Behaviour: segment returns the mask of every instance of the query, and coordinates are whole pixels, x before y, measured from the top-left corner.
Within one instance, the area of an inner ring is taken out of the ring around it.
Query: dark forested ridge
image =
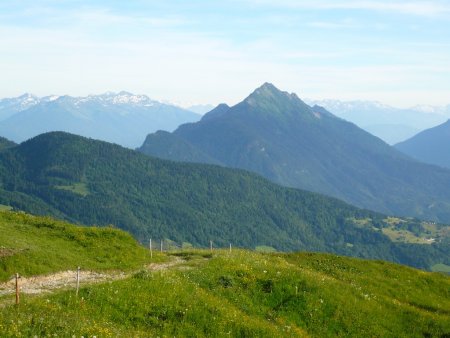
[[[179,161],[186,162],[191,162],[215,164],[219,164],[221,163],[195,146],[191,145],[189,142],[177,137],[169,132],[160,130],[151,135],[152,142],[148,142],[138,149],[140,152],[149,154],[161,158],[166,158],[168,154],[171,157],[175,158]]]
[[[187,242],[197,246],[206,246],[212,239],[217,246],[233,245],[253,248],[260,245],[271,246],[279,250],[302,250],[323,251],[353,256],[384,259],[429,269],[435,263],[449,264],[448,245],[446,237],[442,236],[432,244],[424,245],[392,242],[382,231],[392,223],[384,215],[359,209],[338,200],[313,193],[279,186],[251,173],[209,165],[179,163],[153,158],[106,142],[96,141],[65,133],[55,132],[41,135],[0,153],[0,204],[38,214],[49,214],[76,222],[101,225],[113,224],[130,232],[141,241],[146,241],[150,238],[168,238],[178,243]],[[405,228],[422,227],[418,220],[409,219],[400,221]]]
[[[270,84],[264,84],[243,101],[232,107],[222,105],[204,116],[200,122],[181,125],[173,134],[165,133],[163,143],[159,134],[150,134],[139,150],[144,153],[172,160],[220,164],[229,167],[246,169],[258,173],[279,184],[313,191],[336,197],[357,206],[385,213],[416,217],[437,221],[450,222],[450,170],[424,164],[410,158],[353,124],[338,118],[319,106],[310,107],[293,94],[282,92]]]
[[[17,144],[5,138],[0,136],[0,151],[4,150],[5,149],[11,148],[17,145]]]

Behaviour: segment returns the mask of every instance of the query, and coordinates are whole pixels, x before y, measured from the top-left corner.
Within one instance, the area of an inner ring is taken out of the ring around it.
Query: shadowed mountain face
[[[177,163],[154,158],[111,144],[64,133],[47,133],[12,148],[0,152],[0,205],[27,211],[36,214],[47,214],[81,223],[103,225],[113,224],[132,233],[136,238],[147,243],[149,238],[167,238],[179,243],[188,242],[196,246],[206,246],[211,239],[220,248],[232,242],[234,246],[252,248],[259,245],[268,245],[280,250],[306,250],[331,252],[354,256],[385,259],[428,269],[436,263],[450,264],[448,252],[448,240],[443,235],[432,244],[395,243],[384,234],[386,228],[391,228],[391,221],[384,215],[356,208],[338,200],[313,193],[279,186],[257,175],[245,171],[201,164]],[[422,222],[412,219],[397,220],[406,228],[423,229]]]
[[[450,171],[420,163],[410,158],[353,124],[338,118],[319,106],[308,106],[294,94],[283,92],[267,82],[243,101],[233,107],[221,106],[204,116],[201,121],[180,126],[172,135],[172,141],[156,143],[157,135],[150,134],[139,151],[172,160],[199,161],[207,163],[219,163],[225,166],[250,170],[283,185],[319,192],[342,199],[357,206],[394,214],[414,216],[437,220],[450,221],[450,192],[446,187],[450,186]],[[190,152],[203,155],[190,158],[182,150],[187,144]],[[176,151],[178,139],[180,151]],[[166,134],[164,138],[169,139],[171,134]]]
[[[397,144],[394,146],[399,150],[410,156],[426,163],[437,165],[443,167],[450,168],[450,119],[448,121],[436,127],[428,129],[405,141]]]
[[[64,131],[119,144],[127,147],[134,148],[140,145],[149,131],[166,130],[172,131],[182,123],[197,121],[201,116],[175,106],[168,105],[152,100],[144,95],[135,95],[124,92],[82,97],[73,97],[67,96],[38,98],[27,94],[14,99],[5,99],[0,101],[0,134],[16,142],[21,142],[42,133],[52,131]]]

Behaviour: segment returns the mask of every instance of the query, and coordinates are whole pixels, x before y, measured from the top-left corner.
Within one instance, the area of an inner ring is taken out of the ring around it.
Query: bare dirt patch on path
[[[75,289],[77,272],[69,270],[58,272],[53,274],[19,278],[19,288],[21,293],[28,294],[39,294],[49,292],[58,289]],[[110,272],[102,272],[86,271],[80,270],[80,282],[81,286],[88,284],[98,283],[123,279],[129,277],[135,273],[136,271],[126,273],[118,271]],[[160,263],[151,263],[144,268],[149,271],[162,271],[183,263],[182,259],[175,257],[174,259],[168,262]],[[15,293],[15,277],[6,282],[0,284],[0,297],[6,295]]]

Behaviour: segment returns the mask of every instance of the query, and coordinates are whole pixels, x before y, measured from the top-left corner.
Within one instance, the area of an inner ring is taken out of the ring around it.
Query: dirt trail
[[[69,271],[63,271],[52,274],[29,277],[20,277],[19,282],[20,292],[24,294],[39,294],[52,291],[56,289],[71,288],[76,288],[76,271],[67,270]],[[83,286],[83,285],[123,279],[128,277],[135,273],[136,271],[126,273],[122,272],[102,272],[86,271],[80,270],[80,285]],[[174,259],[168,262],[160,263],[152,263],[146,266],[145,268],[150,271],[161,271],[180,264],[183,262],[179,257],[175,257]],[[15,293],[15,278],[13,278],[7,282],[0,284],[0,296],[11,294]]]

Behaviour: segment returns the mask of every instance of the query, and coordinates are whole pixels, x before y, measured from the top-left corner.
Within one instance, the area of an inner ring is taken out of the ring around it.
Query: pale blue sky
[[[0,2],[0,97],[15,96],[27,91],[40,95],[56,94],[83,95],[122,90],[145,94],[153,98],[188,103],[235,103],[264,82],[271,82],[280,88],[308,98],[369,99],[403,107],[418,104],[450,104],[450,1],[325,0],[307,1],[298,0],[192,1],[88,1],[16,0]]]

